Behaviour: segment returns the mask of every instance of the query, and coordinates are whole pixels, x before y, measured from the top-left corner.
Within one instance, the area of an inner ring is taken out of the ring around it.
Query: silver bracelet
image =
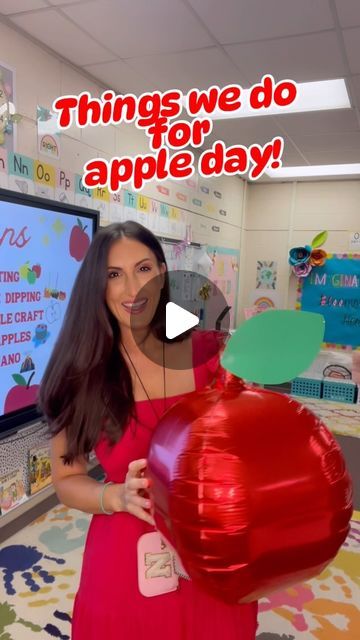
[[[103,503],[103,499],[105,490],[108,485],[112,485],[115,483],[110,481],[103,484],[100,496],[100,508],[102,513],[106,515],[111,515],[115,512],[110,512],[105,510]]]

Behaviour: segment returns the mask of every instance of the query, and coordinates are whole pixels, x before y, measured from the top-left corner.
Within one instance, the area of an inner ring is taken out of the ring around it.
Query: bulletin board
[[[325,320],[325,342],[327,347],[360,349],[360,254],[329,254],[325,263],[322,267],[314,268],[307,278],[299,278],[297,308],[322,314]]]

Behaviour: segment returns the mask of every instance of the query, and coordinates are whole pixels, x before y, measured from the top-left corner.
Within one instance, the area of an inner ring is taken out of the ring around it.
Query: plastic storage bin
[[[354,403],[356,394],[356,385],[354,382],[346,380],[337,380],[329,378],[325,378],[323,384],[323,397],[324,399],[347,403]]]
[[[303,377],[299,376],[292,381],[291,386],[291,394],[306,397],[321,398],[322,392],[322,378],[311,378]]]

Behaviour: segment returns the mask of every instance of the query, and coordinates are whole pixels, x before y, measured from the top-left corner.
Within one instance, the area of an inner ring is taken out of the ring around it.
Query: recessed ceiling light
[[[281,179],[301,177],[313,177],[347,175],[360,175],[360,163],[352,163],[348,164],[313,165],[309,165],[286,167],[281,167],[277,169],[272,169],[270,168],[265,171],[266,175],[272,178],[277,178]]]
[[[337,109],[351,108],[349,97],[344,79],[334,79],[321,81],[302,83],[296,83],[297,87],[297,96],[294,102],[288,106],[282,107],[275,105],[266,109],[254,110],[249,105],[249,89],[243,89],[242,96],[242,105],[237,111],[229,112],[223,112],[220,110],[215,110],[210,116],[201,111],[199,115],[205,115],[213,120],[222,119],[231,119],[245,117],[253,117],[275,115],[313,111]]]

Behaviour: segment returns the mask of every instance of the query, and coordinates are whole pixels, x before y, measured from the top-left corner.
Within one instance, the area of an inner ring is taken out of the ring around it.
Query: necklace
[[[148,399],[153,412],[158,420],[160,420],[160,417],[154,406],[152,401],[148,393],[138,372],[123,342],[122,345],[127,356],[141,385]],[[163,373],[163,387],[164,391],[163,402],[163,412],[165,412],[166,406],[166,387],[165,364],[165,344],[163,341],[162,346],[162,351]]]

